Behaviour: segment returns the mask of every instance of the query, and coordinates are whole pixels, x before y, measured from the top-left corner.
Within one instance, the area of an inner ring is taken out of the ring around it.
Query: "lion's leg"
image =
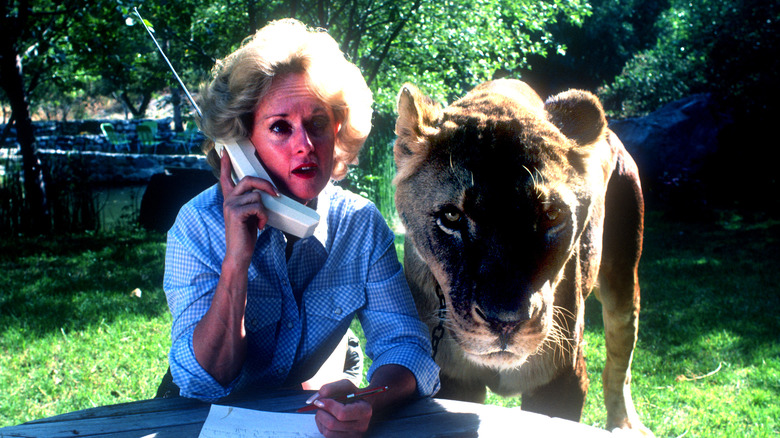
[[[635,165],[628,155],[620,155],[617,168],[610,179],[606,200],[606,213],[604,225],[604,243],[600,276],[600,287],[596,294],[602,304],[606,340],[607,358],[602,378],[605,403],[608,415],[607,429],[620,428],[633,429],[646,433],[650,433],[640,422],[632,400],[630,387],[631,377],[630,367],[637,338],[640,303],[640,292],[638,280],[638,268],[642,245],[644,205]]]
[[[522,397],[522,409],[528,411],[579,422],[581,417],[589,385],[582,343],[579,343],[576,360],[573,368],[566,368],[552,380],[548,383],[536,389],[531,393],[524,393]]]
[[[450,399],[478,403],[484,403],[486,396],[486,385],[477,381],[464,381],[450,377],[443,373],[440,374],[441,388],[439,392],[434,396],[437,398]]]
[[[615,278],[611,281],[605,279],[610,275],[603,275],[601,288],[598,294],[603,306],[603,316],[607,354],[605,366],[602,376],[604,397],[607,413],[607,428],[635,428],[640,423],[632,401],[630,388],[631,378],[631,373],[630,369],[638,331],[638,318],[639,308],[629,302],[618,300],[619,296],[615,293],[612,285],[616,283]]]

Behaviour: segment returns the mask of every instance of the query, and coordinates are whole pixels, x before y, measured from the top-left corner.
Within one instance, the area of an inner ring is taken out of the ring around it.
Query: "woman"
[[[358,69],[344,58],[335,41],[324,32],[311,31],[295,20],[285,20],[269,24],[216,66],[214,79],[201,90],[203,132],[210,138],[248,137],[275,184],[249,176],[234,185],[227,153],[220,158],[209,141],[204,148],[219,174],[219,183],[185,204],[168,235],[164,287],[173,318],[172,345],[169,359],[174,380],[183,395],[213,401],[238,391],[297,386],[313,375],[346,332],[355,314],[360,319],[373,363],[368,375],[369,387],[390,386],[386,392],[346,405],[333,399],[358,389],[346,379],[324,385],[310,400],[319,408],[315,417],[322,434],[360,434],[366,430],[373,412],[416,396],[430,396],[439,388],[438,368],[431,359],[426,332],[417,315],[394,249],[393,235],[372,203],[331,185],[330,180],[343,178],[370,131],[371,95]],[[316,209],[321,218],[313,237],[297,239],[265,224],[267,219],[258,190],[274,195],[278,192]]]

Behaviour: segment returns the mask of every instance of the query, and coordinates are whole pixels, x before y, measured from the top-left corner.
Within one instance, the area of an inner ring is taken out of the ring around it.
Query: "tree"
[[[737,116],[758,117],[763,119],[777,100],[778,60],[776,55],[780,42],[780,5],[776,2],[765,2],[758,0],[684,0],[672,0],[668,9],[659,16],[654,28],[663,30],[650,48],[637,52],[629,59],[620,75],[603,88],[602,94],[611,110],[621,110],[627,115],[636,115],[649,112],[664,104],[692,93],[710,92]]]
[[[533,86],[544,97],[572,88],[587,89],[593,91],[619,74],[626,62],[637,52],[653,46],[658,36],[659,29],[655,27],[656,19],[669,5],[669,0],[589,0],[591,13],[580,21],[562,20],[552,24],[548,29],[555,41],[566,47],[563,51],[552,53],[548,56],[532,55],[529,60],[529,67],[521,71],[522,78]]]
[[[375,96],[378,120],[391,120],[397,92],[404,81],[416,82],[440,101],[450,100],[499,71],[511,71],[525,64],[528,54],[560,50],[547,29],[561,17],[577,22],[588,12],[584,1],[544,0],[447,0],[443,1],[425,0],[296,0],[292,1],[216,0],[146,0],[139,7],[182,78],[194,91],[217,60],[234,49],[243,39],[272,19],[295,16],[311,26],[326,28],[341,45],[345,53],[361,68]],[[41,106],[54,95],[64,105],[88,92],[115,97],[136,117],[142,117],[154,94],[179,89],[144,29],[131,19],[132,4],[123,0],[80,0],[62,3],[51,0],[0,0],[3,33],[0,42],[1,83],[12,109],[25,164],[25,200],[30,207],[30,215],[46,223],[46,212],[41,170],[37,160],[29,111],[31,104]],[[387,135],[373,136],[384,143],[392,133],[391,123],[380,123]],[[180,100],[175,90],[170,97],[177,108]],[[383,143],[380,156],[387,161],[386,147]]]
[[[51,47],[60,44],[65,37],[67,28],[78,9],[84,5],[79,1],[68,2],[67,6],[59,2],[41,1],[34,5],[28,0],[11,1],[7,0],[0,0],[0,28],[4,29],[0,37],[0,85],[5,93],[12,111],[22,158],[24,185],[24,205],[21,223],[28,231],[43,233],[50,231],[51,225],[47,204],[45,187],[41,164],[37,156],[33,128],[30,113],[29,93],[35,86],[51,62]]]

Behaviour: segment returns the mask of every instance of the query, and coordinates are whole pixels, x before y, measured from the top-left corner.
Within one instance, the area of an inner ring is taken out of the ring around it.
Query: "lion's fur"
[[[421,318],[433,329],[439,322],[437,289],[446,297],[445,333],[435,357],[441,367],[442,389],[438,396],[483,402],[486,386],[498,394],[508,396],[523,394],[523,408],[576,420],[580,418],[588,383],[582,347],[584,302],[601,273],[605,285],[596,294],[603,303],[609,353],[604,377],[609,426],[646,431],[637,417],[630,396],[630,362],[636,338],[639,303],[637,267],[641,251],[643,202],[635,165],[616,136],[609,131],[600,101],[587,91],[571,90],[544,101],[521,81],[501,80],[482,84],[445,109],[433,102],[410,84],[404,86],[399,96],[394,153],[398,171],[395,179],[397,208],[406,230],[405,270]]]

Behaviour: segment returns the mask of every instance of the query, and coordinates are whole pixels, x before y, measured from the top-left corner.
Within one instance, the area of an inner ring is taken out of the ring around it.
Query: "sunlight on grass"
[[[4,242],[0,266],[8,274],[0,280],[0,286],[4,292],[0,299],[0,387],[7,389],[0,396],[0,427],[95,406],[151,398],[167,366],[170,320],[161,287],[163,246],[160,236],[139,236],[115,235],[45,239],[24,239],[11,251],[12,243]]]
[[[37,339],[25,341],[26,335],[22,330],[12,328],[4,332],[0,346],[3,353],[0,359],[0,387],[6,388],[0,410],[0,423],[8,425],[84,408],[150,398],[154,395],[159,381],[167,367],[167,354],[169,343],[170,318],[165,316],[152,320],[134,315],[117,318],[111,325],[104,323],[71,332],[53,332]]]
[[[723,224],[697,225],[664,222],[659,215],[648,216],[645,249],[640,270],[642,297],[639,338],[634,357],[632,394],[641,419],[658,437],[777,436],[780,432],[780,312],[778,223],[750,224],[732,219]],[[163,237],[141,233],[137,235],[91,235],[49,239],[22,239],[0,242],[0,291],[0,388],[0,427],[99,405],[151,398],[167,366],[170,319],[161,286],[164,250]],[[606,413],[603,403],[601,375],[606,358],[600,304],[591,296],[586,303],[585,351],[591,385],[581,422],[604,428]],[[504,398],[489,393],[487,403],[505,406],[520,406],[520,397]],[[403,253],[403,237],[395,240],[400,259]],[[353,321],[352,329],[364,340],[358,321]],[[140,298],[130,293],[136,288],[143,290]],[[366,357],[365,371],[372,362]]]
[[[639,338],[632,368],[632,396],[641,419],[658,437],[699,436],[741,436],[760,437],[777,436],[780,431],[780,332],[780,294],[778,288],[778,225],[735,227],[733,221],[726,227],[665,223],[656,216],[650,216],[640,274],[642,289],[642,309]],[[585,349],[590,385],[582,423],[605,428],[606,412],[603,403],[601,376],[606,359],[600,304],[591,296],[586,303]],[[489,392],[487,403],[504,406],[520,406],[520,397],[505,399]]]

